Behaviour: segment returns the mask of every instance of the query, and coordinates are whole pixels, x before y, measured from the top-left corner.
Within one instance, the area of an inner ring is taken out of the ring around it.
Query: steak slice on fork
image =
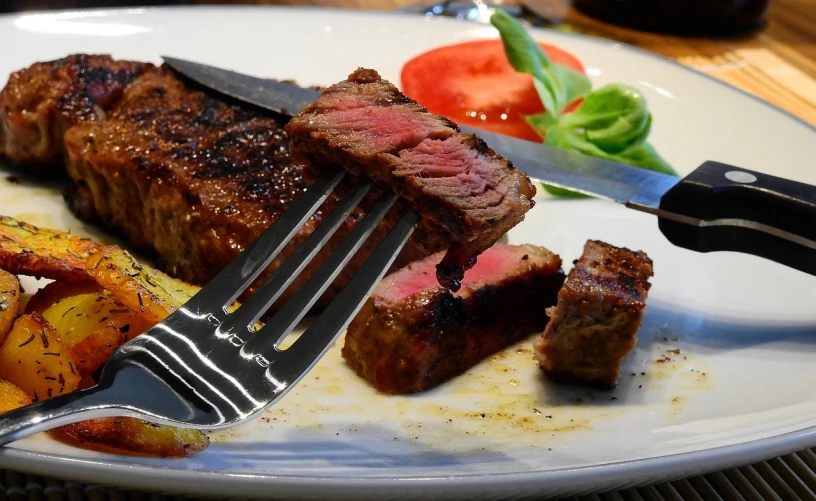
[[[452,290],[458,290],[464,271],[474,265],[477,256],[523,219],[525,214],[534,204],[535,189],[529,178],[492,150],[478,137],[460,131],[457,125],[440,115],[433,114],[401,93],[394,85],[382,79],[376,71],[359,68],[345,80],[326,89],[317,100],[303,109],[285,128],[290,135],[292,156],[296,161],[316,170],[343,168],[354,174],[370,177],[399,194],[421,218],[413,240],[427,252],[446,247],[448,252],[437,266],[438,282]]]

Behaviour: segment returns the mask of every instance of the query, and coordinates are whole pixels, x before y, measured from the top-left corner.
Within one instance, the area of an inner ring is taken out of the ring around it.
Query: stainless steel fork
[[[100,417],[127,416],[175,426],[214,429],[230,427],[253,417],[282,397],[311,369],[351,320],[412,233],[418,216],[410,211],[401,218],[345,288],[290,347],[281,350],[280,346],[396,202],[397,195],[388,195],[377,202],[307,282],[256,333],[254,326],[372,188],[369,183],[353,188],[282,266],[237,310],[229,314],[226,309],[252,283],[344,178],[344,171],[335,175],[318,180],[264,233],[196,295],[164,321],[117,349],[103,368],[97,386],[38,402],[0,416],[0,445],[65,424]]]

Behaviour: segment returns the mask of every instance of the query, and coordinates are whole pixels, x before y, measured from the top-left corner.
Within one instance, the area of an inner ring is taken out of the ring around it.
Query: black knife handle
[[[706,162],[682,180],[662,197],[660,205],[661,212],[673,214],[659,218],[659,229],[675,245],[700,252],[723,251],[736,251],[760,256],[816,276],[816,186],[809,185],[716,162]]]

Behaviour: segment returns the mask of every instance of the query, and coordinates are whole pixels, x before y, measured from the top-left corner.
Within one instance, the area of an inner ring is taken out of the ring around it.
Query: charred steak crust
[[[315,102],[306,107],[285,127],[291,138],[291,151],[296,161],[318,171],[341,167],[356,175],[364,175],[388,186],[403,198],[422,217],[413,240],[428,253],[448,246],[448,251],[437,267],[439,283],[456,291],[465,270],[472,266],[477,256],[523,219],[525,214],[534,204],[535,189],[529,178],[492,150],[479,137],[461,132],[456,124],[444,117],[430,113],[372,70],[358,69],[347,80],[327,88]]]
[[[81,123],[70,128],[65,135],[68,173],[76,185],[65,193],[70,207],[84,218],[118,230],[134,245],[155,249],[168,272],[186,281],[202,285],[211,279],[280,216],[307,187],[300,167],[291,161],[282,119],[270,117],[250,108],[228,103],[207,93],[190,88],[169,70],[158,68],[148,72],[129,86],[104,120],[98,123]],[[333,204],[329,200],[302,228],[259,280],[278,267],[311,232]],[[361,214],[353,214],[288,291],[296,291],[354,225]],[[324,297],[323,303],[346,282],[367,256],[369,249],[363,249],[350,263]],[[403,263],[418,256],[415,249],[405,250]]]
[[[133,61],[117,61],[107,55],[92,55],[78,54],[49,62],[37,63],[25,69],[12,73],[0,96],[0,154],[17,163],[33,164],[41,170],[62,171],[64,132],[73,124],[99,122],[106,116],[106,112],[117,102],[126,86],[145,72],[154,68],[153,64]]]
[[[534,347],[535,357],[544,373],[553,380],[583,382],[606,388],[615,387],[622,360],[636,345],[650,284],[648,280],[653,274],[652,262],[645,253],[617,247],[598,241],[587,241],[581,258],[576,262],[559,294],[557,306],[546,309],[551,321]]]
[[[342,355],[348,364],[379,391],[398,394],[420,391],[435,387],[462,373],[483,359],[541,328],[549,321],[540,309],[555,303],[557,292],[564,280],[560,257],[541,247],[497,244],[485,252],[478,264],[465,275],[462,289],[456,294],[437,285],[428,287],[434,266],[442,257],[442,252],[413,263],[385,278],[352,322],[346,334]]]
[[[78,198],[82,192],[90,199],[97,219],[124,232],[130,242],[143,247],[154,247],[172,273],[187,281],[201,282],[201,271],[222,267],[237,255],[243,247],[278,217],[305,186],[299,169],[290,163],[281,124],[270,118],[218,101],[201,92],[190,90],[169,71],[159,70],[146,75],[127,88],[122,98],[101,123],[76,125],[65,133],[69,175],[81,188],[70,196]],[[272,197],[271,186],[279,188]]]

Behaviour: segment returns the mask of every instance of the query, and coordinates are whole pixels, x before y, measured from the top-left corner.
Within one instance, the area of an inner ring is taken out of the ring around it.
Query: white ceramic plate
[[[0,466],[54,476],[158,490],[204,494],[337,498],[465,498],[577,493],[669,479],[776,455],[816,444],[816,387],[813,382],[816,339],[815,278],[754,257],[728,253],[702,255],[672,247],[661,235],[653,218],[600,201],[541,199],[526,221],[511,233],[511,241],[546,245],[571,263],[589,237],[648,251],[657,268],[638,348],[627,358],[619,388],[609,393],[547,384],[531,358],[532,337],[438,389],[415,396],[379,396],[340,361],[339,342],[297,388],[261,419],[214,437],[209,450],[184,461],[106,455],[73,448],[39,435],[0,452]],[[261,76],[293,78],[304,84],[329,84],[342,79],[357,66],[372,67],[396,82],[403,61],[436,45],[497,35],[489,26],[407,16],[322,10],[289,10],[269,8],[176,8],[31,14],[0,17],[0,77],[32,63],[79,52],[112,53],[115,57],[158,61],[161,53],[228,67]],[[616,43],[539,30],[535,35],[579,55],[596,84],[625,81],[646,93],[654,116],[652,143],[682,173],[710,158],[815,184],[816,132],[802,122],[741,92],[668,61]],[[0,212],[45,226],[91,232],[68,213],[56,189],[28,183],[14,187],[0,178]]]

